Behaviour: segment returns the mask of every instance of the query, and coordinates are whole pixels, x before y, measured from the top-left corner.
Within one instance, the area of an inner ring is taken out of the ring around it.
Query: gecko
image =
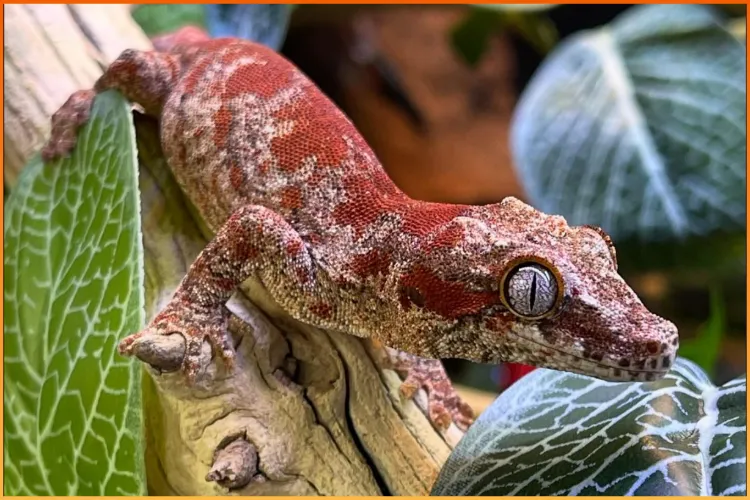
[[[255,278],[290,316],[306,324],[368,338],[386,347],[390,364],[405,374],[401,392],[408,396],[423,387],[428,396],[428,416],[441,429],[453,422],[465,429],[474,419],[473,411],[457,396],[440,360],[458,358],[481,363],[515,362],[621,382],[643,382],[661,379],[673,363],[679,343],[676,325],[652,313],[618,273],[616,252],[610,237],[597,226],[570,226],[562,216],[545,214],[514,197],[481,206],[413,200],[395,185],[349,118],[292,63],[268,47],[239,38],[211,38],[200,28],[188,27],[154,38],[154,51],[125,50],[103,73],[92,89],[75,92],[52,117],[50,138],[41,151],[44,161],[68,155],[75,145],[77,130],[87,121],[96,94],[113,88],[160,121],[160,137],[166,161],[180,187],[214,235],[197,257],[165,307],[140,331],[122,339],[117,349],[129,356],[134,340],[145,335],[182,334],[186,344],[181,370],[190,382],[197,376],[202,343],[208,341],[217,359],[232,367],[236,356],[228,331],[227,301],[244,281]]]

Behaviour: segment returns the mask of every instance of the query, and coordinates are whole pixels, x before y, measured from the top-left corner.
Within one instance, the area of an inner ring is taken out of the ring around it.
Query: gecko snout
[[[679,344],[678,330],[674,324],[653,314],[649,313],[648,318],[639,324],[635,330],[630,332],[622,332],[622,336],[630,335],[638,340],[632,344],[632,350],[627,354],[609,359],[605,366],[600,367],[602,377],[615,381],[621,381],[646,382],[661,379],[673,366]]]

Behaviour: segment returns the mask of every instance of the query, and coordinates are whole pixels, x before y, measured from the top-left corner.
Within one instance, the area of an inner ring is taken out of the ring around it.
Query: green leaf
[[[535,11],[509,11],[504,14],[505,24],[515,31],[531,45],[541,54],[545,54],[552,50],[558,41],[559,36],[556,28],[553,22],[546,16]]]
[[[552,49],[557,41],[558,36],[554,24],[546,17],[538,13],[546,9],[531,8],[527,10],[524,5],[476,5],[453,29],[451,33],[451,39],[454,49],[466,62],[470,66],[475,67],[487,49],[491,37],[505,30],[512,30],[522,37],[540,53],[545,53]]]
[[[746,495],[746,377],[742,376],[717,389],[698,366],[679,357],[672,371],[662,380],[649,383],[613,383],[579,375],[539,368],[524,377],[506,391],[481,415],[449,457],[432,490],[431,495],[601,496],[644,495]]]
[[[677,240],[643,242],[633,238],[623,241],[616,240],[618,266],[622,275],[638,271],[651,271],[656,270],[682,274],[701,271],[708,272],[715,276],[735,276],[738,271],[744,273],[746,250],[746,234],[744,230],[732,233],[718,232],[703,237],[695,236]]]
[[[89,123],[78,133],[78,145],[70,158],[44,165],[38,156],[27,165],[6,204],[4,232],[4,374],[4,491],[6,495],[142,495],[146,492],[143,465],[140,395],[141,368],[116,353],[117,342],[124,336],[142,328],[144,321],[143,272],[136,151],[130,106],[118,93],[108,92],[97,97]]]
[[[726,315],[722,293],[718,285],[710,288],[710,316],[698,333],[695,338],[681,342],[679,350],[681,356],[696,363],[713,378],[715,372],[716,364],[719,357],[722,340],[726,324]]]
[[[518,173],[532,204],[543,211],[561,214],[574,224],[599,224],[618,240],[632,237],[655,241],[745,229],[746,92],[745,87],[745,48],[727,31],[709,7],[694,5],[649,5],[630,8],[609,26],[577,34],[558,45],[539,69],[521,97],[512,122],[511,146]]]
[[[199,4],[148,4],[139,6],[132,11],[132,17],[148,36],[153,36],[171,32],[187,25],[192,25],[205,28],[205,5]]]
[[[451,38],[453,46],[456,51],[464,60],[468,65],[473,67],[480,61],[481,57],[486,51],[491,36],[497,32],[501,26],[501,18],[496,12],[477,9],[471,9],[466,17],[455,26],[451,33]]]

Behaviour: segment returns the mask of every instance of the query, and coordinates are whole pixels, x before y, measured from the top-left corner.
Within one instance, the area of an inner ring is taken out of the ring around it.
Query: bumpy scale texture
[[[224,304],[242,281],[254,276],[289,314],[302,322],[375,339],[391,348],[393,367],[408,373],[403,392],[408,395],[419,385],[428,391],[431,420],[442,427],[452,419],[463,427],[471,421],[471,410],[457,398],[438,359],[461,358],[481,362],[516,362],[586,374],[605,379],[643,381],[662,377],[673,361],[678,344],[676,327],[648,311],[617,273],[614,247],[599,228],[568,226],[563,218],[544,214],[512,197],[485,207],[432,203],[410,199],[392,183],[372,151],[345,115],[296,67],[269,48],[236,38],[212,39],[193,27],[154,40],[156,52],[125,51],[105,72],[93,89],[74,94],[53,117],[52,137],[42,152],[45,160],[66,154],[74,147],[76,130],[86,120],[96,93],[114,88],[161,120],[162,146],[175,177],[216,235],[195,261],[170,302],[145,330],[121,341],[120,351],[127,354],[134,339],[143,335],[181,333],[188,345],[182,370],[195,377],[202,342],[207,338],[228,363],[235,355],[225,328],[229,314]],[[515,268],[540,264],[558,284],[544,289],[560,290],[553,305],[548,294],[537,297],[537,282],[512,290],[512,294],[533,294],[512,300],[536,305],[547,313],[530,318],[513,310],[501,281]]]

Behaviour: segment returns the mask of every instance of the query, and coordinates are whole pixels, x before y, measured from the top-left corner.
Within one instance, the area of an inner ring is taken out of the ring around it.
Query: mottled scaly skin
[[[188,345],[183,369],[194,377],[201,344],[207,337],[228,362],[235,356],[226,332],[227,309],[223,306],[239,284],[251,276],[261,281],[275,300],[295,318],[311,324],[373,338],[400,352],[392,355],[394,366],[409,371],[405,393],[422,384],[430,393],[431,418],[444,426],[447,415],[463,425],[470,421],[470,410],[455,397],[437,358],[462,358],[483,362],[512,361],[577,372],[612,380],[655,380],[672,364],[678,344],[674,325],[650,313],[617,273],[613,247],[606,236],[596,228],[568,226],[562,217],[545,215],[511,197],[494,205],[475,206],[429,203],[410,199],[392,183],[375,156],[346,116],[288,61],[266,47],[234,38],[210,40],[199,30],[187,29],[154,41],[159,52],[126,51],[102,76],[93,90],[75,93],[53,118],[52,137],[42,154],[49,159],[66,153],[74,146],[76,128],[86,121],[95,93],[114,88],[161,120],[163,149],[176,179],[216,235],[193,264],[171,302],[144,331],[125,339],[120,346],[124,354],[137,336],[180,332]],[[541,260],[556,270],[564,286],[559,311],[549,317],[529,322],[511,313],[501,300],[500,277],[513,264],[524,259]]]

